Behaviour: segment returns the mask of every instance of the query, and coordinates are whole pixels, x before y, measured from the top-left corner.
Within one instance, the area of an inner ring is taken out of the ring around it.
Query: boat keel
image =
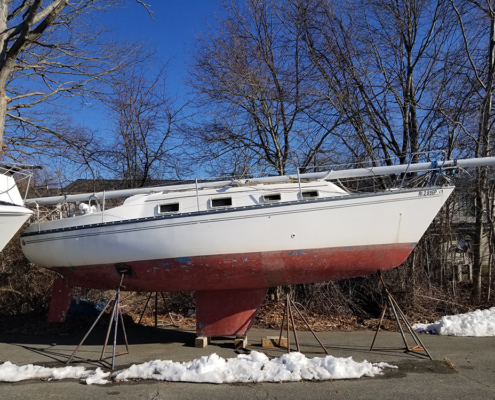
[[[253,323],[267,292],[267,288],[258,288],[256,289],[220,290],[208,291],[197,291],[195,295],[196,297],[196,328],[198,336],[202,335],[207,337],[216,336],[245,335]]]
[[[48,316],[48,322],[64,322],[66,318],[67,314],[73,294],[73,287],[69,286],[67,278],[63,277],[55,280],[53,285],[50,306]]]

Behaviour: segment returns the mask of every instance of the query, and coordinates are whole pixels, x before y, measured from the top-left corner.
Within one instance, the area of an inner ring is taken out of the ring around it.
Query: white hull
[[[23,207],[17,206],[10,206],[0,205],[0,252],[32,214],[32,211]]]
[[[2,251],[5,246],[33,213],[32,211],[24,207],[23,206],[23,201],[11,172],[8,166],[0,165],[0,251]]]
[[[28,259],[43,267],[66,267],[117,263],[148,260],[173,259],[211,255],[251,253],[260,253],[272,251],[297,251],[303,249],[313,249],[405,243],[416,244],[453,190],[453,186],[444,188],[392,191],[375,194],[321,198],[315,201],[296,201],[265,206],[235,207],[226,210],[193,212],[179,215],[158,216],[152,212],[156,207],[156,202],[150,201],[133,202],[105,212],[103,216],[98,212],[86,216],[33,225],[26,231],[22,238],[23,250]]]

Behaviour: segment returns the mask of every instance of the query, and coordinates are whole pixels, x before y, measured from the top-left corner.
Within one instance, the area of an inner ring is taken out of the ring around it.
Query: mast
[[[278,176],[246,179],[239,179],[220,181],[174,185],[131,189],[117,190],[109,192],[105,191],[100,192],[26,199],[25,203],[43,205],[67,202],[87,201],[95,198],[99,200],[103,199],[120,198],[128,197],[136,195],[144,195],[166,191],[212,188],[216,187],[241,186],[248,184],[283,182],[297,181],[297,175]],[[418,172],[448,170],[493,165],[495,165],[495,157],[486,157],[461,160],[450,160],[412,164],[404,164],[392,166],[373,167],[341,170],[332,170],[320,172],[300,174],[300,179],[309,180],[332,180],[348,178],[368,177],[397,174]]]

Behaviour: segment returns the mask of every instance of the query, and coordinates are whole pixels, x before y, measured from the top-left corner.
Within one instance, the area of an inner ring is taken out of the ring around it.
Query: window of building
[[[461,216],[474,216],[475,214],[475,199],[473,195],[465,194],[460,194],[458,197],[458,209]]]

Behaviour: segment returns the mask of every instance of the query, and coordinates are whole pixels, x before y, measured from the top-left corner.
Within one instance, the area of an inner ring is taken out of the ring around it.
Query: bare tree
[[[408,154],[429,149],[432,139],[445,129],[445,120],[437,110],[443,83],[438,80],[445,64],[444,51],[455,40],[450,37],[451,25],[451,16],[445,0],[369,1],[356,3],[292,0],[293,18],[299,20],[304,30],[305,49],[317,70],[320,91],[329,93],[321,99],[347,117],[349,134],[341,136],[342,142],[351,151],[357,148],[352,142],[348,144],[349,137],[356,138],[367,158],[387,158],[398,157],[401,162],[405,161]]]
[[[105,102],[110,112],[111,118],[114,124],[113,132],[113,138],[108,149],[102,149],[93,155],[94,160],[102,165],[116,177],[124,178],[128,187],[143,187],[151,178],[160,178],[166,175],[173,161],[172,152],[182,144],[180,139],[176,134],[177,126],[181,121],[184,105],[178,107],[176,99],[171,98],[166,91],[165,74],[166,66],[162,66],[153,77],[148,69],[146,73],[140,68],[130,68],[114,77],[111,82],[113,92],[108,95]]]
[[[462,72],[470,84],[471,92],[470,123],[469,127],[462,121],[456,121],[465,131],[470,143],[467,147],[471,149],[471,154],[476,157],[487,157],[493,153],[490,139],[492,135],[494,119],[493,110],[493,102],[495,78],[495,5],[494,1],[479,2],[475,0],[450,0],[449,2],[456,15],[460,33],[460,39],[464,52],[464,59],[462,65]],[[482,242],[484,237],[489,233],[485,227],[486,222],[493,220],[493,197],[489,196],[489,172],[487,167],[477,168],[477,175],[475,188],[476,208],[476,213],[474,249],[474,268],[475,282],[474,291],[479,301],[482,294],[483,268],[484,258]],[[477,133],[470,133],[471,130]]]
[[[257,164],[268,164],[282,175],[289,162],[298,163],[302,168],[311,165],[331,133],[341,122],[339,116],[329,113],[326,124],[314,124],[306,113],[314,104],[314,97],[311,91],[311,68],[301,54],[302,32],[298,26],[286,24],[280,7],[285,2],[248,0],[243,7],[233,2],[223,4],[226,16],[220,19],[216,29],[197,42],[189,83],[198,93],[198,102],[208,113],[203,123],[193,129],[193,139],[207,159],[223,160],[234,164],[237,170]]]
[[[104,30],[90,17],[94,13],[100,13],[122,1],[118,0],[0,0],[0,144],[5,137],[5,144],[11,150],[20,149],[24,146],[36,146],[43,134],[59,134],[48,115],[48,111],[54,114],[54,108],[60,98],[76,98],[80,96],[95,97],[100,92],[104,82],[109,73],[116,71],[128,62],[135,53],[132,46],[127,47],[106,42],[103,37]],[[61,114],[60,109],[55,114]]]

